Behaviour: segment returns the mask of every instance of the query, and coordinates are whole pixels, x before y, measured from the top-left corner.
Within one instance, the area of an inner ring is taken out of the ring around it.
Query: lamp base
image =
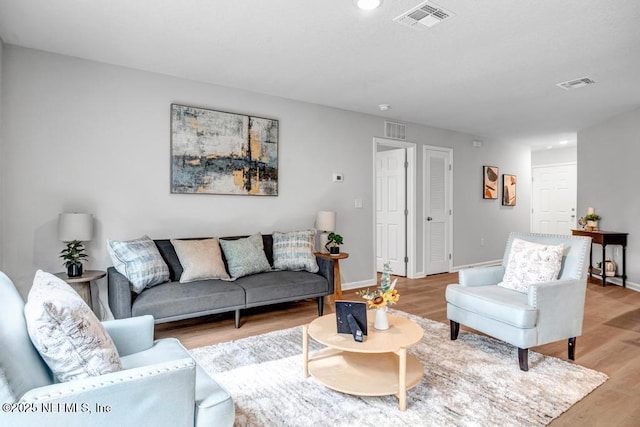
[[[329,233],[325,231],[319,233],[319,248],[318,252],[323,253],[328,253],[328,251],[325,247],[328,241],[328,235]]]

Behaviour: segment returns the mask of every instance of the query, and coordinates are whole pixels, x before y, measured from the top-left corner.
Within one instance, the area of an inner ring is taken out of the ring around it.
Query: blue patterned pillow
[[[126,241],[107,240],[107,247],[115,268],[131,282],[132,291],[139,293],[145,288],[169,281],[169,270],[164,260],[160,254],[154,242],[148,236],[144,236],[138,239]]]
[[[226,240],[220,239],[219,242],[227,261],[229,273],[233,279],[249,275],[272,270],[264,252],[262,235],[259,233],[246,238],[235,240]]]
[[[281,270],[288,270],[299,271],[304,270],[310,272],[315,273],[319,270],[313,250],[315,245],[315,240],[316,230],[295,231],[286,233],[276,232],[273,233],[273,246],[274,268]]]

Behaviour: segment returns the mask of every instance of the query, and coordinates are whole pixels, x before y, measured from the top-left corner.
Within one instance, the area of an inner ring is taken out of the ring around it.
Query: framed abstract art
[[[212,110],[175,104],[171,104],[171,193],[278,196],[278,148],[279,124],[278,120]]]
[[[516,206],[516,175],[504,174],[502,176],[503,186],[503,190],[502,205],[507,206]]]
[[[498,167],[494,166],[483,166],[483,199],[498,199]]]

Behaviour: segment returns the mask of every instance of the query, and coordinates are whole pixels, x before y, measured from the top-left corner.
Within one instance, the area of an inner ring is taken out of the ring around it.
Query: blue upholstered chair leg
[[[458,336],[460,328],[460,324],[457,322],[450,320],[450,332],[451,340],[456,340]]]

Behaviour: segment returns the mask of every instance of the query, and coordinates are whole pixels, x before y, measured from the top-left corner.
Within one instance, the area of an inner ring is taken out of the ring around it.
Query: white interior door
[[[447,150],[436,150],[425,147],[423,155],[424,175],[424,218],[425,274],[429,275],[450,271],[451,259],[450,255],[451,251],[450,245],[451,239],[451,152]]]
[[[577,168],[575,164],[557,165],[533,167],[531,232],[539,233],[562,234],[571,234],[571,229],[576,227]]]
[[[376,153],[376,265],[377,271],[382,271],[383,264],[389,260],[394,275],[406,276],[406,160],[406,149],[394,149]]]

